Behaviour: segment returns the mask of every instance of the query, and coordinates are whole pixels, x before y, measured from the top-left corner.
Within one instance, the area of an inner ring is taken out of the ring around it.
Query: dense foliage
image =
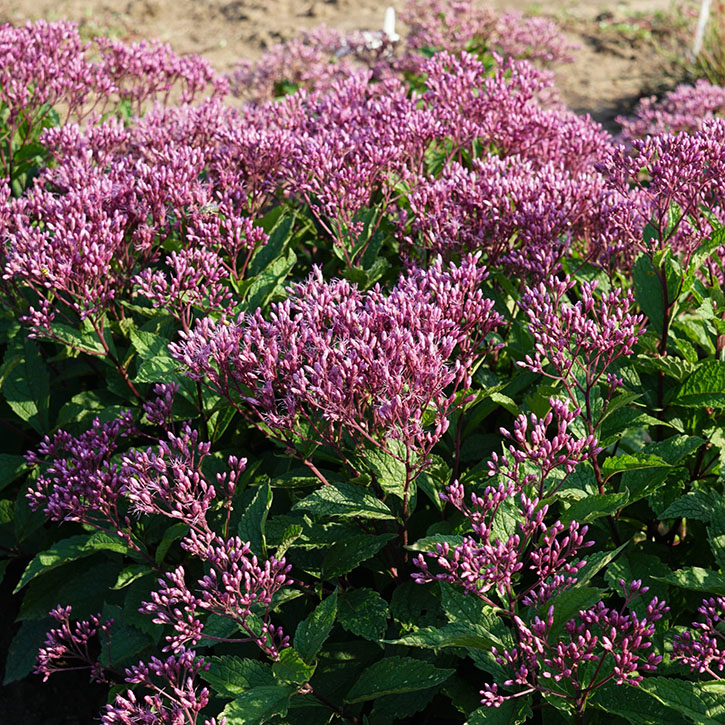
[[[109,689],[102,723],[354,723],[723,722],[725,650],[725,333],[722,255],[725,249],[725,128],[722,87],[680,88],[661,104],[645,102],[619,142],[592,121],[562,107],[545,64],[564,61],[570,50],[548,21],[497,15],[470,2],[410,2],[407,38],[314,32],[221,79],[199,58],[179,58],[163,44],[83,43],[66,23],[0,27],[0,234],[3,238],[0,498],[0,574],[18,598],[19,614],[5,665],[5,683],[78,668]]]

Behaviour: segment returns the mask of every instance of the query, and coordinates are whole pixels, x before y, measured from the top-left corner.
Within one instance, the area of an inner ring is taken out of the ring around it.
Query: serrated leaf
[[[588,523],[602,517],[615,513],[625,506],[628,500],[629,495],[627,491],[615,494],[597,494],[585,497],[577,501],[565,509],[561,518],[562,523],[567,524],[572,521],[577,521],[581,523]]]
[[[200,671],[199,676],[210,684],[220,695],[228,697],[236,697],[245,691],[256,687],[275,686],[271,665],[260,661],[225,655],[224,656],[208,658],[209,669]]]
[[[323,559],[322,568],[324,578],[329,579],[346,574],[364,561],[374,556],[385,544],[397,535],[391,534],[369,535],[365,534],[351,537],[336,543],[331,547]]]
[[[266,556],[266,550],[265,527],[267,518],[272,501],[272,491],[267,481],[259,486],[252,500],[241,516],[237,529],[237,534],[244,542],[249,542],[252,550],[257,555]]]
[[[375,699],[382,696],[426,689],[441,684],[456,670],[450,669],[440,669],[427,662],[409,657],[392,656],[376,662],[365,670],[347,694],[345,702],[350,704]]]
[[[678,518],[679,517],[692,519],[708,523],[711,519],[715,505],[715,502],[711,493],[698,491],[699,492],[689,492],[669,506],[660,516],[662,520]]]
[[[321,602],[307,618],[298,625],[294,639],[294,646],[304,661],[308,663],[314,662],[320,649],[332,630],[337,612],[337,591],[334,592]]]
[[[706,592],[711,594],[720,595],[725,594],[725,574],[698,567],[685,567],[665,576],[658,576],[654,578],[681,588],[696,591]]]
[[[628,545],[628,541],[613,550],[596,552],[586,557],[586,565],[578,572],[577,581],[579,585],[586,585],[600,571],[614,561],[624,548]]]
[[[296,650],[292,648],[286,648],[280,652],[279,659],[273,664],[272,669],[273,674],[276,679],[281,682],[302,685],[309,681],[315,671],[315,666],[307,664]],[[311,661],[315,660],[313,655]]]
[[[147,564],[134,564],[125,568],[120,572],[112,590],[120,590],[130,585],[135,581],[149,574],[153,571]]]
[[[286,528],[282,535],[280,542],[275,552],[275,557],[278,561],[283,557],[295,541],[302,535],[303,528],[300,524],[292,524]]]
[[[601,467],[602,478],[606,481],[617,473],[634,470],[658,468],[669,468],[672,466],[659,456],[645,453],[639,453],[635,454],[627,454],[606,458]]]
[[[392,644],[428,648],[436,650],[447,647],[457,647],[489,650],[493,647],[498,647],[502,644],[498,638],[489,634],[483,628],[472,623],[453,622],[441,627],[425,627],[388,642]]]
[[[49,427],[49,414],[50,382],[48,369],[37,345],[33,340],[25,339],[15,346],[8,346],[3,366],[3,377],[2,390],[8,404],[16,415],[29,424],[39,433],[46,433]]]
[[[108,551],[118,553],[129,553],[126,545],[119,539],[103,532],[97,532],[91,535],[78,535],[62,540],[49,549],[36,555],[26,568],[14,591],[16,593],[36,577],[68,562],[90,556],[100,551]]]
[[[634,470],[625,471],[622,475],[620,487],[622,491],[628,489],[630,502],[636,501],[654,492],[670,474],[670,468],[655,468],[654,469]],[[697,436],[684,436],[674,436],[663,441],[648,444],[641,453],[647,455],[657,455],[672,466],[676,465],[692,452],[705,443],[704,439]]]
[[[659,702],[690,718],[700,725],[714,725],[723,721],[710,718],[710,709],[699,694],[699,684],[679,679],[660,677],[647,677],[639,686],[642,691],[647,693]]]
[[[708,528],[708,537],[710,545],[716,560],[721,569],[725,569],[725,507],[721,506],[715,509],[712,514],[710,526]]]
[[[53,321],[50,326],[53,336],[59,341],[73,349],[95,355],[102,354],[105,352],[96,332],[90,327],[83,326],[80,330],[66,324]]]
[[[221,714],[226,718],[227,725],[261,725],[267,722],[274,716],[283,716],[287,713],[290,698],[296,689],[293,685],[280,685],[278,686],[258,686],[244,692],[226,706]]]
[[[721,408],[725,407],[725,362],[714,360],[705,360],[698,364],[696,368],[681,386],[674,401],[678,405],[689,407],[702,407]]]
[[[638,687],[632,687],[618,686],[611,681],[602,687],[596,689],[591,698],[589,705],[596,707],[610,714],[618,716],[631,725],[660,725],[665,722],[669,725],[686,725],[689,721],[682,718],[678,718],[675,712],[656,701],[648,694],[644,692]]]
[[[533,715],[530,698],[519,698],[507,700],[499,708],[494,708],[483,706],[477,709],[469,715],[466,721],[466,725],[519,725],[528,721]]]
[[[0,454],[0,491],[18,478],[29,468],[23,456],[4,454]]]
[[[358,517],[372,519],[394,519],[395,517],[386,504],[379,500],[366,489],[350,483],[336,482],[319,489],[295,504],[293,510],[303,511],[315,515],[350,517]]]
[[[364,462],[376,477],[378,484],[385,493],[403,499],[405,489],[406,473],[404,445],[399,441],[390,438],[386,443],[394,455],[378,448],[365,451]]]
[[[338,620],[341,626],[349,632],[371,641],[379,642],[386,632],[389,615],[388,606],[384,599],[376,592],[367,588],[361,588],[348,591],[338,599]]]

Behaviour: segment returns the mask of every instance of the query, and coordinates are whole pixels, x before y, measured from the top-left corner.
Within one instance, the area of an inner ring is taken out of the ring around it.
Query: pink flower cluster
[[[387,296],[379,286],[365,294],[345,280],[325,281],[317,269],[306,282],[291,286],[288,299],[273,306],[268,320],[259,311],[233,321],[204,319],[169,348],[173,356],[186,366],[188,376],[205,383],[243,408],[251,407],[264,422],[290,443],[293,433],[329,445],[344,454],[347,436],[380,445],[390,438],[401,440],[410,450],[425,456],[448,427],[448,415],[456,404],[456,390],[465,385],[472,361],[483,353],[485,338],[501,323],[501,317],[493,309],[493,301],[484,298],[479,287],[487,272],[473,256],[458,266],[445,267],[439,258],[429,270],[415,270],[403,277]]]
[[[453,52],[468,51],[495,51],[507,57],[533,59],[546,63],[567,62],[572,61],[571,52],[577,48],[566,41],[555,24],[543,18],[527,17],[515,10],[500,14],[492,8],[479,0],[408,0],[401,14],[401,20],[410,28],[405,41],[408,49],[401,61],[401,65],[412,70],[416,70],[417,51],[428,49]]]
[[[682,84],[659,100],[655,96],[640,100],[633,117],[620,117],[616,120],[622,125],[622,137],[624,141],[631,144],[635,139],[643,139],[647,136],[668,133],[691,133],[701,129],[704,122],[725,113],[725,87],[714,85],[704,80],[698,80],[694,86]]]
[[[703,600],[698,612],[702,617],[702,621],[692,622],[693,631],[687,630],[675,636],[673,646],[673,658],[689,666],[692,671],[696,670],[700,673],[707,673],[715,679],[722,679],[720,674],[725,668],[725,635],[722,631],[722,626],[725,621],[725,597],[719,596]]]
[[[183,102],[190,102],[209,92],[224,95],[228,90],[228,84],[215,73],[208,62],[196,56],[179,57],[166,44],[143,42],[127,45],[98,37],[93,44],[83,43],[74,24],[66,22],[49,23],[41,20],[19,27],[6,24],[0,26],[0,102],[8,111],[0,135],[0,174],[11,176],[18,149],[13,150],[14,135],[22,131],[19,148],[23,147],[43,125],[52,109],[64,114],[65,122],[71,119],[81,120],[93,114],[98,115],[124,101],[132,101],[138,111],[148,101],[167,101],[178,91]]]
[[[503,683],[504,687],[518,689],[513,695],[502,695],[496,684],[484,686],[482,703],[490,707],[500,707],[505,700],[537,691],[569,700],[579,712],[592,692],[607,683],[638,685],[643,679],[640,672],[655,671],[663,658],[651,652],[655,625],[670,609],[655,596],[647,606],[645,616],[640,618],[634,611],[625,612],[631,602],[649,591],[638,579],[628,584],[623,580],[619,581],[625,600],[619,608],[609,607],[601,601],[589,609],[583,610],[564,624],[564,631],[559,637],[554,636],[555,609],[551,606],[544,620],[536,615],[529,625],[518,617],[513,618],[517,633],[517,646],[511,650],[492,650],[498,664],[511,672],[511,678]]]
[[[465,488],[456,481],[440,496],[461,512],[470,523],[476,538],[467,535],[461,544],[453,547],[446,543],[436,544],[436,551],[425,555],[436,562],[442,572],[433,574],[422,553],[414,562],[421,572],[411,575],[416,582],[441,581],[457,585],[494,607],[514,608],[517,602],[530,606],[539,606],[576,582],[576,574],[586,562],[576,558],[581,549],[591,546],[594,542],[585,540],[588,528],[574,521],[567,526],[558,521],[551,525],[543,523],[550,506],[520,493],[516,530],[505,539],[496,536],[497,514],[506,501],[518,493],[512,484],[485,488],[481,495],[470,493],[471,507],[465,503]],[[518,574],[526,569],[534,572],[534,584],[518,587]]]
[[[644,315],[632,313],[634,298],[630,290],[612,289],[598,298],[595,293],[597,283],[582,283],[576,290],[571,279],[567,276],[562,279],[551,277],[536,286],[527,288],[522,297],[521,304],[529,320],[529,330],[534,339],[534,352],[518,364],[524,367],[561,381],[572,402],[576,405],[582,396],[587,407],[583,415],[593,423],[590,396],[591,389],[603,379],[609,387],[609,397],[621,384],[621,380],[607,371],[614,361],[622,356],[631,354],[639,336],[643,333]],[[569,301],[568,295],[575,291],[579,298],[576,302]]]

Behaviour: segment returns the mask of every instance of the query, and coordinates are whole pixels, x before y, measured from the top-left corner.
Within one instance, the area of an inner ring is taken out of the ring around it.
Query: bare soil
[[[292,37],[301,30],[323,24],[344,29],[377,29],[381,27],[385,8],[389,5],[400,8],[405,0],[117,0],[0,0],[0,20],[18,23],[37,18],[52,20],[67,19],[80,23],[82,32],[88,36],[104,34],[126,39],[158,37],[170,43],[178,53],[202,53],[221,71],[230,70],[240,57],[257,57],[266,47]],[[672,9],[670,0],[630,0],[616,4],[602,0],[551,0],[534,7],[530,0],[491,0],[491,4],[502,9],[534,10],[551,17],[561,24],[568,36],[580,46],[575,63],[562,67],[556,76],[565,101],[575,110],[589,113],[609,126],[615,114],[628,111],[640,96],[672,86],[674,81],[671,65],[656,48],[666,46],[676,51],[670,25],[661,18]],[[652,22],[658,12],[661,20]]]

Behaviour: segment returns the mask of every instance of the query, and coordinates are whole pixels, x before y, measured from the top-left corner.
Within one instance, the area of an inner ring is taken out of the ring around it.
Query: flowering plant
[[[662,108],[644,103],[621,145],[596,123],[562,107],[547,66],[570,52],[551,22],[497,14],[471,1],[408,4],[407,38],[317,31],[221,78],[202,59],[180,57],[159,43],[83,42],[68,23],[0,27],[1,424],[0,481],[0,594],[9,604],[3,632],[7,692],[34,673],[51,684],[63,677],[93,702],[73,702],[82,721],[156,724],[536,722],[718,722],[723,646],[725,334],[722,255],[724,124],[716,118],[722,93],[703,87],[674,93]],[[709,99],[696,120],[688,120],[697,95]]]

